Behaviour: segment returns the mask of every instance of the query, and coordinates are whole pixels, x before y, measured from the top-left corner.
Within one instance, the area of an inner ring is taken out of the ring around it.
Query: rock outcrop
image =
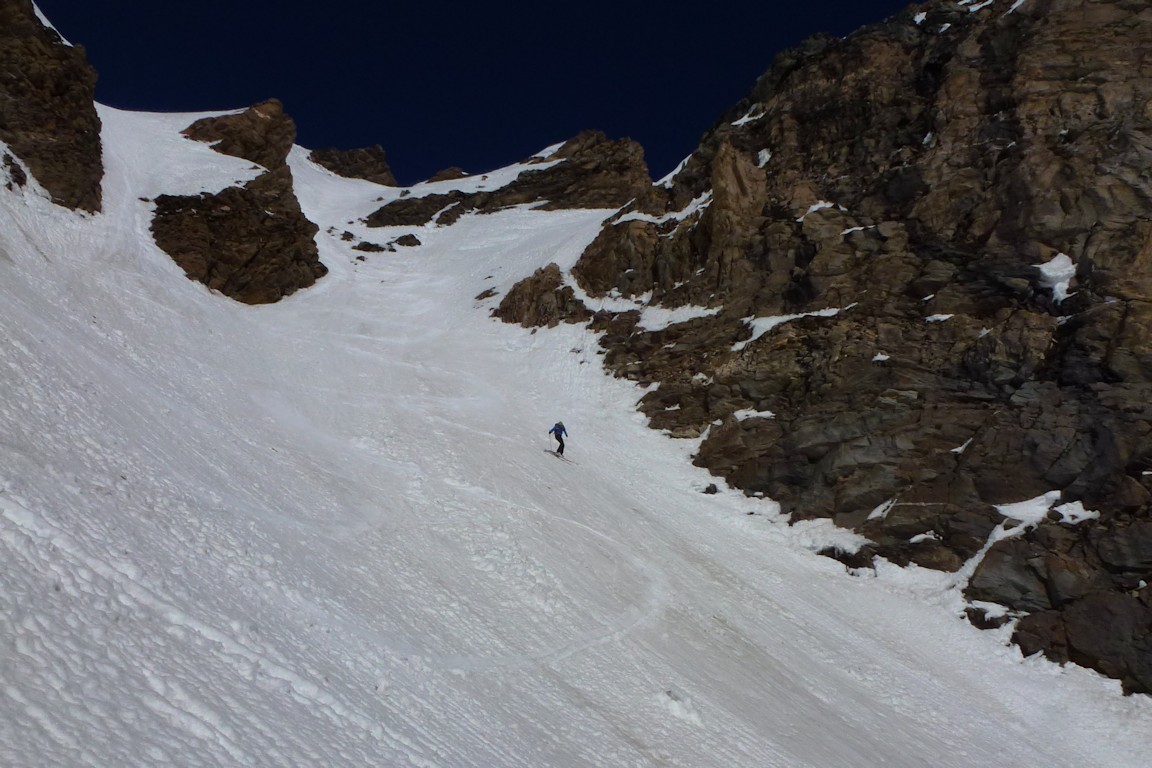
[[[313,150],[308,157],[314,162],[338,175],[348,178],[358,178],[386,186],[399,186],[387,162],[384,150],[378,144],[371,147],[346,150],[332,148]]]
[[[843,39],[815,38],[779,56],[747,97],[712,128],[669,186],[647,192],[608,223],[572,272],[589,295],[644,296],[667,307],[700,305],[714,314],[654,331],[638,327],[636,312],[597,318],[607,365],[620,376],[658,384],[639,404],[654,426],[680,437],[703,437],[696,461],[745,492],[773,497],[793,519],[829,517],[871,539],[862,554],[952,571],[980,557],[993,531],[1009,523],[999,506],[1054,492],[1096,515],[1070,516],[1058,512],[995,543],[979,561],[968,597],[1006,606],[1023,650],[1086,665],[1121,679],[1127,691],[1152,692],[1152,562],[1148,557],[1152,516],[1152,196],[1152,10],[1136,0],[1001,0],[978,4],[931,0]]]
[[[97,75],[86,60],[83,47],[69,45],[38,18],[31,0],[0,0],[0,138],[27,167],[40,185],[61,205],[90,212],[101,211],[102,150],[100,137],[101,123],[95,108],[94,91]]]
[[[580,322],[589,319],[592,315],[576,297],[572,287],[563,285],[562,273],[557,264],[551,263],[537,271],[530,277],[518,283],[502,300],[493,314],[509,322],[516,322],[526,327],[539,326],[555,327],[559,322]]]
[[[270,303],[312,284],[328,271],[320,261],[314,238],[319,228],[304,216],[294,192],[292,175],[286,161],[296,135],[295,125],[277,100],[265,101],[242,112],[198,120],[184,131],[190,138],[211,143],[216,151],[250,160],[267,170],[242,187],[229,187],[217,193],[188,196],[161,195],[156,199],[152,230],[156,242],[192,278],[236,300],[251,304]]]
[[[213,149],[221,153],[249,160],[269,170],[277,169],[283,166],[296,138],[296,124],[285,113],[281,102],[276,99],[269,99],[245,110],[229,114],[197,120],[184,130],[184,134],[192,139],[211,144]]]
[[[524,163],[542,165],[541,169],[527,169],[507,185],[492,190],[467,193],[455,190],[446,193],[397,199],[375,211],[365,221],[370,226],[421,226],[434,220],[440,224],[450,224],[468,212],[486,213],[517,205],[536,203],[541,210],[581,208],[617,208],[638,197],[649,193],[651,183],[640,145],[630,140],[611,141],[603,133],[587,131],[566,142],[547,158],[534,158]]]

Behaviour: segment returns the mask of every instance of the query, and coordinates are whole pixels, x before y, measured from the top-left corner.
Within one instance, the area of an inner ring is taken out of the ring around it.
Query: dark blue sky
[[[642,143],[654,179],[665,174],[694,149],[701,134],[726,110],[742,98],[778,52],[817,32],[842,36],[864,24],[880,21],[911,4],[905,0],[775,0],[683,3],[653,2],[507,2],[431,3],[418,0],[150,0],[107,2],[88,0],[36,0],[39,7],[69,41],[83,45],[100,75],[97,100],[118,108],[161,111],[225,110],[243,107],[272,96],[281,99],[298,126],[298,143],[310,148],[382,145],[399,180],[409,185],[453,164],[477,173],[512,163],[590,127],[616,138],[630,137]]]

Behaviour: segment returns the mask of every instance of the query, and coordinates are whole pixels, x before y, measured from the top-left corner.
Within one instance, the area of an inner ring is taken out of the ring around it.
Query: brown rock
[[[1152,574],[1152,520],[1140,519],[1124,525],[1116,525],[1103,529],[1094,530],[1091,538],[1096,554],[1107,569],[1116,572],[1132,572],[1145,575]]]
[[[1111,677],[1120,679],[1126,692],[1152,693],[1152,610],[1146,597],[1112,592],[1099,592],[1071,604],[1063,613],[1069,659],[1082,665],[1094,668]]]
[[[437,215],[459,204],[466,199],[466,194],[456,191],[443,194],[436,194],[417,197],[400,198],[376,210],[365,219],[365,223],[371,227],[400,226],[422,226],[432,221]]]
[[[627,139],[616,141],[610,140],[602,132],[586,131],[563,144],[549,160],[561,160],[556,164],[540,170],[525,171],[512,184],[496,193],[496,205],[500,207],[544,200],[543,209],[601,208],[610,209],[619,208],[631,200],[647,193],[651,183],[643,157],[643,148],[637,143]]]
[[[559,268],[554,262],[534,272],[532,276],[518,283],[502,300],[493,314],[507,322],[516,322],[526,327],[537,326],[553,327],[560,322],[580,322],[589,318],[591,313],[576,299],[572,288],[563,285]]]
[[[320,261],[314,238],[319,228],[304,216],[294,192],[292,175],[286,160],[295,137],[295,125],[277,100],[268,100],[239,113],[197,120],[183,132],[191,138],[212,143],[215,150],[255,162],[269,169],[242,187],[229,187],[218,193],[193,196],[158,196],[151,229],[158,246],[168,253],[189,277],[236,300],[251,304],[271,303],[312,284],[328,270]]]
[[[158,245],[170,255],[188,276],[236,300],[251,304],[270,303],[312,284],[328,271],[319,260],[314,238],[318,228],[304,217],[292,189],[291,173],[286,165],[276,170],[262,174],[243,187],[230,187],[218,193],[193,196],[160,195],[157,199],[152,231]]]
[[[1152,477],[1152,316],[1152,175],[1152,14],[1132,0],[1048,0],[1020,5],[1011,13],[971,13],[947,0],[928,0],[913,9],[928,16],[918,25],[911,10],[842,39],[817,38],[779,56],[746,99],[717,121],[667,189],[650,190],[608,221],[572,271],[588,294],[646,295],[667,308],[692,303],[722,310],[712,316],[651,333],[625,318],[596,317],[597,328],[621,327],[602,337],[605,364],[617,375],[654,384],[639,404],[654,428],[684,436],[708,433],[694,460],[746,493],[771,495],[792,518],[829,517],[870,537],[873,551],[896,562],[953,570],[979,552],[1000,519],[993,506],[1058,491],[1100,513],[1100,520],[1077,528],[1052,520],[991,548],[971,579],[967,595],[1025,612],[1016,636],[1023,647],[1114,673],[1133,691],[1144,685],[1141,583],[1152,581]],[[1064,297],[1039,267],[1062,252],[1075,266]],[[785,316],[787,320],[753,341],[747,318]],[[738,421],[731,414],[748,409],[774,412],[775,418]],[[881,519],[870,512],[895,498]]]
[[[9,180],[6,186],[10,191],[16,187],[23,187],[28,183],[27,175],[23,169],[11,154],[4,153],[2,161]]]
[[[965,592],[967,599],[1003,604],[1014,610],[1027,611],[1044,611],[1052,608],[1047,588],[1036,568],[1042,568],[1045,554],[1041,548],[1032,543],[1019,539],[1009,539],[997,543],[988,552],[975,571]]]
[[[430,183],[455,180],[467,177],[471,175],[461,168],[453,166],[439,171],[432,176],[426,181]]]
[[[512,182],[502,188],[472,193],[455,191],[418,198],[403,198],[390,202],[365,219],[369,226],[391,226],[403,223],[411,225],[428,223],[438,212],[437,223],[449,225],[466,212],[488,213],[512,206],[533,203],[546,210],[578,208],[617,208],[632,199],[646,193],[651,184],[639,145],[629,140],[611,141],[601,133],[586,132],[563,144],[549,160],[561,161],[546,167],[524,171]],[[435,177],[432,181],[449,180],[454,175],[443,179]]]
[[[44,25],[36,15],[32,0],[0,0],[0,138],[26,165],[36,179],[59,205],[94,212],[101,210],[102,151],[100,137],[101,125],[93,99],[97,74],[86,62],[84,48],[65,44],[56,32]]]
[[[283,167],[297,135],[294,121],[284,112],[281,102],[275,99],[269,99],[238,113],[197,120],[183,132],[194,140],[210,143],[219,152],[249,160],[271,170]]]
[[[1042,653],[1048,658],[1058,662],[1069,662],[1068,644],[1063,615],[1057,611],[1042,611],[1024,616],[1017,625],[1012,639],[1020,648],[1022,653],[1027,656]]]
[[[334,173],[344,177],[361,179],[387,186],[399,186],[387,162],[384,150],[378,144],[371,147],[346,150],[333,148],[313,150],[309,155],[309,159]]]

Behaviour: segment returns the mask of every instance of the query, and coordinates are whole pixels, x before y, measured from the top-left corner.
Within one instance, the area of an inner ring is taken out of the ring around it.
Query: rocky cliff
[[[151,230],[157,243],[189,276],[236,300],[251,304],[270,303],[310,285],[328,272],[320,261],[314,238],[319,228],[304,216],[294,192],[292,175],[286,161],[296,136],[296,126],[277,100],[268,100],[239,113],[198,120],[184,131],[189,138],[210,143],[217,151],[249,160],[267,170],[245,185],[193,196],[158,196]]]
[[[639,312],[598,312],[606,363],[617,375],[657,384],[639,403],[654,427],[680,437],[703,437],[696,461],[747,493],[774,497],[794,519],[828,517],[865,535],[871,543],[858,553],[831,553],[858,567],[875,557],[967,574],[972,619],[984,625],[1017,619],[1015,638],[1025,650],[1086,665],[1123,680],[1126,691],[1152,691],[1152,280],[1152,8],[1143,0],[931,0],[843,39],[816,38],[778,56],[747,98],[715,125],[668,185],[653,189],[607,223],[572,273],[592,297],[651,297],[651,304],[707,307],[714,313],[658,330],[639,326]],[[555,301],[559,284],[535,276],[553,311],[540,317],[522,289],[503,315],[511,321],[553,321],[560,306],[574,322],[587,310]],[[1042,497],[1047,518],[1018,525],[1006,504]],[[987,616],[988,602],[1006,608],[1004,617]]]
[[[0,138],[59,205],[95,213],[101,209],[101,184],[103,169],[99,119],[93,99],[96,73],[87,63],[83,49],[66,43],[37,17],[32,0],[0,0]],[[9,155],[3,162],[10,168],[19,168]],[[12,173],[16,184],[23,178],[23,169]]]

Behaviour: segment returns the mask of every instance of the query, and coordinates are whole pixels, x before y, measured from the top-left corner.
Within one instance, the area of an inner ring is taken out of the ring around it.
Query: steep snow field
[[[211,190],[251,177],[250,163],[217,154],[177,133],[195,117],[130,114],[104,108],[107,212],[88,218],[54,207],[33,190],[0,191],[0,762],[4,766],[710,766],[801,767],[1147,766],[1152,739],[1152,705],[1091,672],[1021,657],[1002,635],[968,627],[952,576],[886,567],[857,576],[811,550],[848,534],[820,525],[787,527],[766,501],[700,491],[711,479],[687,461],[695,445],[656,434],[632,408],[642,391],[601,372],[594,333],[574,326],[531,332],[489,318],[494,301],[473,298],[489,287],[501,292],[549,260],[570,268],[607,213],[511,210],[417,233],[424,245],[356,260],[341,231],[380,243],[397,235],[350,224],[399,191],[335,177],[294,153],[292,161],[304,209],[321,226],[320,253],[332,272],[316,286],[273,306],[244,307],[191,282],[150,241],[150,196]],[[559,418],[569,426],[569,464],[549,455],[546,431]]]

